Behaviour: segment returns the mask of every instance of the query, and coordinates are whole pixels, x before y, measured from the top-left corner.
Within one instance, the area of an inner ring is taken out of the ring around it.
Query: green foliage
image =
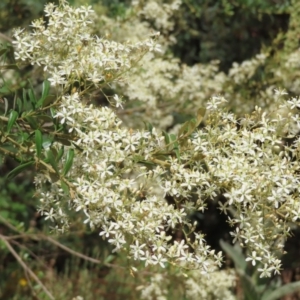
[[[275,300],[298,291],[300,291],[300,281],[281,285],[278,281],[274,280],[270,280],[263,278],[259,277],[258,271],[259,265],[255,268],[250,268],[245,261],[245,258],[242,252],[242,249],[237,245],[233,247],[229,244],[221,240],[221,247],[233,261],[237,272],[242,283],[243,292],[244,296],[243,299],[248,300],[258,299],[267,300]]]
[[[288,21],[288,16],[291,6],[289,0],[274,1],[243,1],[234,1],[220,0],[216,1],[208,0],[184,0],[180,12],[177,16],[176,35],[178,41],[173,48],[175,53],[185,62],[192,65],[196,62],[207,63],[216,59],[220,61],[222,70],[228,70],[231,66],[233,62],[241,62],[252,57],[256,54],[260,52],[261,47],[271,45],[273,40],[279,32],[286,29]]]
[[[2,175],[0,178],[0,215],[11,222],[12,224],[21,228],[24,226],[28,228],[30,220],[34,212],[37,201],[32,198],[34,191],[33,192],[32,182],[31,178],[27,176],[27,180],[22,178],[21,185],[19,181],[20,179],[13,180],[8,180]],[[24,170],[28,170],[28,164],[22,169]],[[4,165],[2,164],[1,168],[3,169]]]
[[[5,32],[8,30],[18,26],[24,26],[29,24],[31,20],[38,17],[42,13],[44,5],[48,1],[44,0],[39,1],[31,0],[3,0],[0,4],[0,32]]]

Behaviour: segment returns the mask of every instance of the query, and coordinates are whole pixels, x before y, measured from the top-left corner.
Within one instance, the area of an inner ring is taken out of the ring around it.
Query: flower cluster
[[[29,33],[19,29],[15,31],[14,35],[15,55],[17,59],[39,66],[44,66],[44,71],[48,71],[50,83],[55,86],[62,85],[69,85],[77,81],[84,82],[90,82],[96,85],[105,82],[110,82],[121,80],[121,75],[130,69],[147,53],[157,49],[156,42],[150,36],[147,40],[133,44],[127,43],[122,44],[92,35],[92,27],[94,12],[90,7],[71,8],[65,1],[61,1],[61,5],[57,7],[53,4],[47,4],[45,8],[46,15],[49,19],[47,26],[41,18],[32,23],[33,31]]]
[[[226,270],[217,270],[213,272],[208,276],[202,276],[196,271],[191,272],[191,275],[185,281],[186,293],[187,299],[193,300],[200,299],[215,300],[215,299],[222,300],[220,299],[232,300],[236,299],[235,295],[232,293],[231,289],[235,286],[236,280],[236,276],[232,270],[224,271]]]
[[[164,137],[153,128],[152,132],[142,131],[134,131],[121,127],[121,122],[112,110],[106,107],[98,109],[92,106],[87,106],[81,102],[78,93],[67,96],[63,96],[61,105],[57,112],[56,117],[76,134],[76,139],[73,148],[76,153],[76,160],[69,175],[70,187],[70,195],[64,193],[60,181],[52,182],[48,191],[44,182],[51,181],[45,174],[39,174],[35,181],[43,202],[39,210],[48,218],[58,220],[63,224],[63,231],[68,226],[66,202],[74,211],[82,211],[86,216],[85,222],[93,228],[101,228],[100,235],[114,246],[114,251],[127,249],[129,256],[136,260],[142,260],[147,264],[158,264],[164,267],[167,262],[200,269],[204,272],[209,272],[210,268],[215,265],[215,260],[221,259],[220,254],[215,254],[205,243],[201,235],[195,235],[192,241],[173,241],[172,233],[185,225],[193,231],[184,206],[168,204],[165,200],[164,193],[187,195],[191,187],[187,180],[177,187],[175,181],[189,179],[190,175],[188,171],[180,176],[179,172],[184,172],[183,166],[176,162],[159,161],[156,156],[165,150]],[[62,169],[66,161],[65,156],[61,163]],[[191,245],[194,249],[194,253],[188,252]],[[209,258],[213,258],[212,262],[208,262]],[[151,167],[147,168],[150,163]]]
[[[197,300],[197,299],[216,300],[214,299],[220,300],[224,299],[229,300],[237,299],[233,293],[233,289],[236,282],[236,277],[233,270],[217,270],[217,269],[208,275],[204,275],[198,270],[193,270],[189,272],[188,276],[184,276],[180,273],[174,274],[170,274],[170,270],[160,274],[153,274],[148,282],[145,279],[145,283],[136,288],[141,291],[141,299],[146,300],[157,299],[166,300],[170,298],[171,291],[165,287],[172,283],[177,286],[178,290],[182,290],[186,299]]]
[[[175,0],[170,3],[163,3],[166,1],[153,1],[155,0],[146,1],[143,6],[143,0],[135,1],[133,3],[134,6],[140,5],[142,9],[139,11],[139,15],[145,18],[154,22],[156,28],[161,31],[171,31],[174,26],[174,22],[171,17],[181,4],[182,0]]]
[[[291,222],[298,222],[300,217],[299,194],[299,139],[296,134],[299,130],[300,118],[297,112],[300,105],[300,98],[283,99],[284,92],[277,92],[274,98],[273,112],[267,113],[257,106],[253,113],[240,118],[221,107],[227,101],[221,96],[213,96],[206,105],[207,110],[203,127],[197,128],[204,115],[204,109],[200,109],[197,119],[183,125],[176,134],[164,133],[150,124],[146,130],[138,130],[124,125],[112,108],[89,105],[81,98],[90,96],[88,90],[83,90],[80,94],[73,90],[71,94],[62,93],[55,108],[55,122],[70,134],[70,143],[58,164],[59,170],[66,170],[65,165],[69,162],[68,153],[72,150],[75,154],[75,159],[69,173],[62,171],[59,179],[44,170],[36,176],[35,183],[41,199],[40,212],[48,218],[59,223],[58,230],[66,230],[69,225],[68,210],[80,212],[85,215],[85,221],[114,247],[114,251],[125,250],[131,259],[144,261],[146,265],[165,265],[170,264],[189,269],[196,269],[203,274],[213,272],[221,263],[223,254],[214,252],[206,243],[203,234],[196,231],[197,225],[190,217],[191,212],[204,211],[208,201],[217,202],[222,194],[225,198],[218,203],[220,211],[227,215],[233,241],[248,247],[249,253],[247,260],[254,265],[259,262],[262,276],[279,273],[281,263],[274,253],[283,249],[283,242],[289,234]],[[152,39],[130,46],[91,37],[88,30],[90,8],[72,9],[64,3],[58,7],[49,5],[45,8],[51,22],[47,28],[39,21],[34,23],[35,31],[30,34],[17,32],[15,41],[17,57],[43,66],[48,73],[53,84],[65,86],[73,83],[74,79],[82,81],[89,80],[97,86],[103,80],[107,83],[108,74],[112,74],[111,81],[115,81],[124,72],[132,67],[147,52],[155,49],[155,43]],[[162,89],[159,81],[153,79],[158,73],[151,73],[151,64],[158,63],[168,71],[178,70],[178,65],[172,66],[171,61],[157,60],[152,56],[144,66],[145,80],[155,95],[145,100],[142,95],[127,86],[127,95],[138,100],[144,100],[145,106],[133,106],[140,114],[130,114],[131,119],[140,117],[142,112],[156,118],[156,99],[159,88],[163,99],[175,100],[173,91],[184,86],[176,76],[168,78],[159,77],[164,83],[171,82],[173,87]],[[207,75],[203,88],[207,94],[213,93],[213,78],[209,75],[218,73],[214,63],[204,71],[199,66],[187,67],[183,76],[190,79],[188,87],[194,93],[198,86],[191,81],[192,77],[198,75],[199,80]],[[199,103],[191,96],[191,102],[186,104],[185,99],[173,101],[172,107],[189,107],[194,110],[199,108]],[[50,146],[59,153],[63,147],[58,141]],[[122,100],[115,94],[116,106],[122,107]],[[180,90],[179,94],[188,95],[187,91]],[[224,78],[221,74],[218,79],[221,83]],[[152,105],[147,111],[147,102]],[[286,136],[292,142],[286,143]],[[166,201],[169,196],[173,201]]]

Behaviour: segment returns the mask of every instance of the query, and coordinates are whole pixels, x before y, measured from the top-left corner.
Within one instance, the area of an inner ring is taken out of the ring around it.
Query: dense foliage
[[[12,31],[12,39],[5,35],[7,42],[2,45],[2,71],[0,132],[4,179],[1,221],[6,229],[0,237],[4,248],[16,258],[29,278],[17,281],[20,286],[29,286],[28,293],[35,291],[29,277],[43,290],[43,297],[55,298],[57,288],[53,282],[54,274],[41,273],[38,277],[34,269],[39,267],[27,245],[24,254],[18,254],[11,245],[23,246],[16,241],[30,239],[39,245],[45,241],[90,262],[100,263],[96,259],[72,250],[49,235],[49,229],[62,237],[76,231],[87,244],[91,236],[94,248],[103,239],[108,243],[102,246],[102,268],[113,268],[100,278],[108,278],[120,264],[128,264],[126,270],[134,276],[151,273],[151,278],[141,276],[140,284],[130,296],[151,299],[173,297],[168,287],[179,280],[176,290],[188,299],[234,299],[238,290],[233,269],[224,268],[224,256],[219,245],[221,238],[226,240],[221,247],[233,261],[246,298],[276,299],[286,293],[287,287],[280,289],[272,278],[279,278],[285,244],[292,232],[297,230],[300,216],[299,195],[299,147],[300,105],[298,81],[298,39],[300,6],[298,2],[277,1],[276,5],[254,1],[202,1],[200,5],[188,0],[111,2],[82,7],[78,1],[73,6],[62,0],[58,5],[46,4],[44,18],[34,20],[29,29],[17,28]],[[22,192],[32,181],[35,187],[34,200],[28,201]],[[210,236],[209,224],[222,226],[217,236]],[[78,291],[66,294],[65,298],[80,295],[87,299],[94,296]],[[11,286],[6,283],[2,295],[12,295]],[[80,277],[85,283],[89,275],[84,273],[89,267],[83,267]],[[9,197],[18,192],[18,181],[21,185],[17,201],[11,201]],[[244,250],[244,255],[234,248],[228,243],[239,244]],[[289,293],[299,288],[299,282],[289,285]],[[271,278],[267,289],[266,278]]]

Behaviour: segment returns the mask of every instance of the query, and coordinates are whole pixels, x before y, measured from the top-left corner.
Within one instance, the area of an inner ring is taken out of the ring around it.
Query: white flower
[[[139,245],[139,241],[136,240],[134,245],[130,245],[131,251],[131,252],[133,255],[135,260],[144,260],[147,258],[143,255],[145,255],[145,251],[141,249],[143,249],[146,245],[146,244]]]
[[[256,261],[261,261],[262,259],[261,257],[257,256],[256,251],[253,251],[251,256],[247,257],[246,260],[247,261],[252,261],[252,265],[254,266],[256,265]]]
[[[157,265],[155,264],[159,264],[162,268],[165,268],[165,264],[167,261],[167,259],[163,257],[161,253],[157,255],[152,255],[151,260],[152,264]]]

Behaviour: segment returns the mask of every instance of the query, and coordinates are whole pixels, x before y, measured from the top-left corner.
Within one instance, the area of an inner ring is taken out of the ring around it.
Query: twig
[[[29,277],[27,272],[24,272],[25,274],[26,279],[33,295],[38,299],[39,299],[37,294],[32,285],[30,275]]]
[[[51,293],[48,290],[40,280],[29,267],[25,264],[21,258],[10,244],[6,239],[6,237],[0,234],[0,238],[5,244],[11,253],[16,259],[18,262],[23,268],[25,272],[29,273],[32,278],[39,284],[45,293],[51,300],[55,300],[55,299]]]
[[[13,39],[12,39],[6,35],[0,32],[0,38],[1,38],[11,43],[13,42]]]
[[[40,235],[42,238],[50,242],[60,248],[68,252],[73,255],[84,259],[91,262],[99,264],[103,264],[102,263],[101,261],[85,255],[76,251],[73,250],[64,245],[53,239],[51,237]]]
[[[21,234],[23,233],[19,230],[9,222],[3,217],[0,215],[0,221],[9,228],[14,231]]]
[[[36,261],[45,268],[46,268],[50,269],[49,268],[37,255],[26,246],[23,245],[18,242],[14,239],[10,242],[10,243],[15,245],[22,249],[26,250],[35,260]],[[5,238],[8,242],[11,238],[11,236]],[[23,237],[24,239],[24,236]]]
[[[108,263],[102,263],[101,261],[85,255],[76,251],[75,251],[64,245],[54,239],[43,234],[33,234],[23,233],[21,232],[9,222],[4,218],[0,215],[0,221],[12,230],[17,232],[21,234],[17,235],[9,236],[5,237],[5,241],[13,240],[21,238],[29,238],[35,240],[43,239],[53,244],[71,254],[96,264],[102,264],[108,267],[119,268],[123,268],[123,267]]]

